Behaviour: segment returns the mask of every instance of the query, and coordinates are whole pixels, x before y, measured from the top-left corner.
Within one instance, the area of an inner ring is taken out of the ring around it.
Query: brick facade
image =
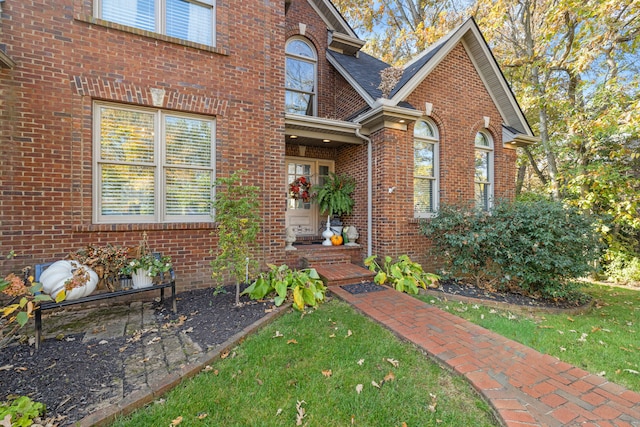
[[[152,248],[173,257],[180,290],[211,286],[209,262],[217,243],[212,222],[155,224],[94,224],[93,217],[93,107],[95,100],[210,116],[216,120],[216,176],[227,176],[238,168],[251,171],[250,184],[259,185],[263,219],[258,258],[263,263],[284,263],[285,192],[283,188],[285,156],[301,156],[297,145],[285,142],[284,86],[285,42],[289,37],[302,36],[313,44],[318,55],[318,117],[345,120],[368,105],[365,100],[327,60],[328,26],[307,0],[292,0],[285,15],[285,2],[216,0],[216,47],[208,47],[95,19],[92,0],[37,0],[33,2],[5,2],[0,20],[0,47],[17,63],[12,69],[0,68],[0,256],[13,249],[18,257],[0,261],[0,272],[14,270],[24,265],[58,259],[89,244],[135,246],[146,231]],[[473,140],[486,115],[492,119],[490,129],[495,143],[495,197],[512,196],[515,177],[515,151],[501,148],[501,117],[464,48],[460,43],[405,100],[420,109],[426,101],[433,104],[432,116],[440,134],[440,200],[446,202],[473,199]],[[408,123],[406,130],[386,127],[370,133],[373,156],[373,254],[396,256],[405,253],[426,264],[427,240],[418,233],[417,221],[413,217],[413,125]],[[367,144],[363,143],[330,147],[308,146],[305,157],[334,160],[336,171],[347,173],[357,178],[354,213],[343,221],[358,226],[362,258],[367,254]],[[154,105],[154,91],[165,91],[161,106]]]

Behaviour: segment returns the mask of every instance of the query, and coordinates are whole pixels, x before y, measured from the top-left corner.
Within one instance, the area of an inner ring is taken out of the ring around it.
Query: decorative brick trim
[[[99,78],[92,78],[84,76],[74,76],[71,83],[76,93],[81,96],[88,96],[92,98],[130,103],[152,107],[159,107],[153,103],[151,88]],[[168,90],[164,98],[162,108],[219,116],[224,116],[229,104],[227,100],[216,99],[209,97]]]

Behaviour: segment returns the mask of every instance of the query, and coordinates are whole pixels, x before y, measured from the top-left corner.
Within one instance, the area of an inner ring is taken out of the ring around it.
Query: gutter
[[[367,143],[367,257],[372,256],[372,190],[373,186],[372,179],[372,143],[371,139],[361,134],[359,127],[355,131],[355,135],[363,140]]]

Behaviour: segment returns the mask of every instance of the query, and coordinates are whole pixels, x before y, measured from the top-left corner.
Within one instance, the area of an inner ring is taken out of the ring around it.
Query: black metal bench
[[[172,269],[165,273],[161,273],[160,278],[160,283],[147,287],[134,289],[130,288],[132,281],[129,276],[120,276],[121,290],[99,292],[74,300],[65,300],[57,303],[52,301],[43,302],[36,306],[34,311],[35,325],[35,345],[36,351],[39,350],[40,342],[42,339],[42,312],[45,311],[67,306],[95,301],[146,292],[160,290],[160,295],[161,301],[164,301],[164,292],[165,288],[171,288],[171,294],[172,312],[177,313],[176,301],[175,278],[175,273]],[[35,265],[35,281],[39,281],[40,276],[45,269],[54,263],[52,262]]]

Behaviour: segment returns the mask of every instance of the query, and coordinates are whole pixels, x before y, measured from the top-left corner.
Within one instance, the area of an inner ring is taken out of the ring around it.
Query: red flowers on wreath
[[[306,203],[309,202],[312,196],[311,189],[312,186],[310,180],[309,180],[303,176],[301,176],[289,184],[289,189],[290,197],[295,200],[302,200]]]

